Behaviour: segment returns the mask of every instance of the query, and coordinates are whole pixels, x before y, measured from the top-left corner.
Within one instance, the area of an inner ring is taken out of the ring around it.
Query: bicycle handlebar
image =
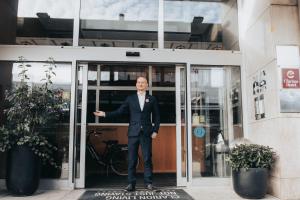
[[[88,135],[92,134],[96,135],[100,135],[103,133],[98,130],[90,130],[86,132],[88,133]]]

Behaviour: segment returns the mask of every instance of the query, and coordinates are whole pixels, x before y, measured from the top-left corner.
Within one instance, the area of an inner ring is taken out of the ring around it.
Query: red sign
[[[282,71],[282,87],[285,88],[300,88],[299,79],[299,69],[291,68],[283,68]]]

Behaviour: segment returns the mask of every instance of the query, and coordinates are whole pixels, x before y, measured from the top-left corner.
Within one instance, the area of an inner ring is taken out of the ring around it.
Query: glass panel
[[[128,91],[110,90],[104,91],[106,90],[102,91],[100,91],[99,100],[100,98],[100,106],[99,110],[101,110],[107,112],[113,111],[119,108],[122,103],[126,100],[127,96],[134,94],[137,91]],[[99,122],[102,123],[128,123],[129,121],[129,116],[125,114],[125,115],[114,118],[99,118]]]
[[[164,47],[172,49],[204,49],[217,50],[225,48],[226,49],[231,49],[238,50],[238,31],[237,10],[236,1],[206,1],[184,0],[186,1],[178,0],[164,0]]]
[[[153,91],[152,93],[156,98],[158,102],[159,106],[160,113],[160,117],[161,123],[176,123],[176,118],[175,99],[175,92],[171,91]]]
[[[187,149],[187,145],[186,118],[186,85],[185,70],[186,69],[182,68],[180,70],[180,98],[181,122],[181,153],[182,169],[181,173],[182,177],[186,177],[187,159],[186,161]]]
[[[88,94],[86,95],[88,95],[87,99],[88,97],[87,106],[87,123],[95,123],[95,117],[93,113],[94,111],[95,113],[96,107],[96,90],[88,90]]]
[[[82,81],[83,66],[78,65],[77,68],[77,84],[76,103],[76,110],[75,108],[76,116],[75,114],[76,118],[75,123],[76,125],[74,139],[75,137],[75,147],[74,151],[75,155],[75,176],[76,178],[80,178],[80,155],[81,131],[81,122],[82,104],[82,87],[83,79]]]
[[[1,73],[0,74],[0,126],[2,126],[3,125],[5,121],[3,111],[5,107],[4,99],[5,95],[5,90],[9,89],[11,86],[13,63],[14,62],[9,62],[1,61],[0,64]],[[0,152],[0,161],[1,159],[0,166],[0,179],[5,179],[6,177],[6,153],[4,153]]]
[[[230,89],[231,93],[231,102],[233,130],[233,139],[241,138],[243,137],[242,124],[242,100],[241,87],[241,83],[240,68],[238,67],[231,67],[230,72],[231,70],[231,79],[230,81],[231,85]]]
[[[137,64],[123,65],[119,64],[121,65],[103,65],[101,66],[100,79],[100,85],[103,86],[131,86],[135,87],[137,77],[142,76],[146,76],[148,80],[148,67],[146,66],[142,66]]]
[[[97,72],[98,66],[96,65],[89,65],[88,70],[88,85],[91,86],[96,86],[97,84],[97,76],[98,78]]]
[[[175,87],[175,67],[173,66],[168,67],[166,66],[152,66],[152,86],[163,87]]]
[[[17,11],[18,9],[17,20],[17,34],[16,43],[22,45],[45,45],[68,46],[72,46],[73,40],[73,29],[74,7],[74,1],[70,0],[63,0],[59,1],[51,0],[46,0],[40,1],[34,0],[19,0],[16,6]]]
[[[225,72],[223,68],[214,68],[204,69],[200,67],[193,66],[191,69],[191,91],[192,125],[192,177],[209,176],[229,176],[230,171],[225,160],[229,150],[228,145],[228,131],[224,132],[224,115],[226,111],[225,101],[226,91]]]
[[[127,47],[150,48],[157,48],[158,12],[158,0],[137,0],[133,1],[129,0],[115,1],[99,0],[81,1],[80,24],[80,35],[79,44],[83,46],[119,47]]]
[[[62,168],[58,169],[51,166],[47,163],[42,166],[41,178],[53,178],[68,179],[68,169],[69,134],[70,107],[71,89],[71,64],[65,63],[55,63],[56,67],[52,70],[57,74],[52,79],[53,85],[52,89],[60,89],[63,91],[60,93],[63,100],[63,104],[61,110],[62,112],[60,117],[59,115],[59,122],[53,126],[49,126],[45,128],[41,134],[47,138],[50,143],[58,147],[58,151],[55,152],[53,156],[58,165]],[[8,89],[14,86],[20,82],[20,78],[18,75],[22,69],[19,67],[20,63],[1,63],[0,88],[0,106],[2,110],[4,105],[2,105],[4,97],[4,89]],[[28,83],[30,86],[39,85],[43,84],[45,82],[40,80],[45,77],[44,71],[48,68],[49,63],[36,62],[29,62],[25,63],[32,66],[28,68],[27,74],[29,78]],[[5,123],[5,122],[1,113],[0,123]]]

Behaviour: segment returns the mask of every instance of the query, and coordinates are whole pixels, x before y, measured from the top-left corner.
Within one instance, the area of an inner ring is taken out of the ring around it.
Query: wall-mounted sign
[[[255,95],[259,94],[263,92],[267,89],[266,74],[265,70],[263,70],[259,72],[259,74],[252,78],[254,79],[252,86],[253,86],[253,95]]]
[[[205,129],[202,127],[196,127],[194,130],[194,135],[199,138],[201,138],[205,136]]]
[[[282,87],[285,88],[300,88],[299,79],[299,69],[297,68],[282,68]]]
[[[255,106],[255,119],[258,120],[264,118],[265,118],[265,111],[264,98],[264,94],[262,94],[254,98]]]
[[[254,76],[253,79],[254,80],[252,85],[253,87],[254,103],[255,119],[258,120],[266,117],[265,116],[264,94],[267,88],[266,74],[266,70],[262,70]]]

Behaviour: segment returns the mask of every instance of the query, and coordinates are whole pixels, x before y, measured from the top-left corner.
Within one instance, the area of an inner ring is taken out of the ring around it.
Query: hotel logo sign
[[[285,88],[300,88],[299,79],[299,69],[295,68],[283,68],[282,71],[282,87]]]

